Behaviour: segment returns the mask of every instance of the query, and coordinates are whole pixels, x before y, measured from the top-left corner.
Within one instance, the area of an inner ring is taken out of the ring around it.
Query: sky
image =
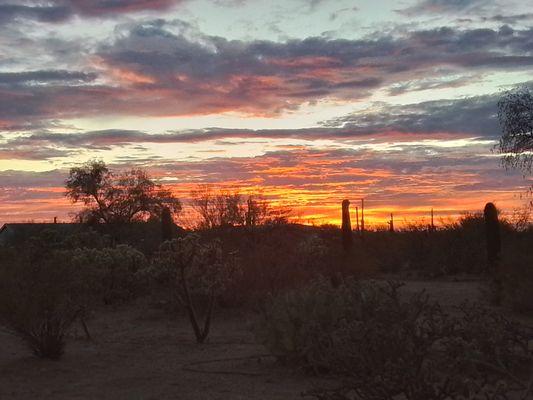
[[[533,86],[533,9],[523,0],[73,0],[29,1],[0,0],[0,222],[70,220],[78,208],[64,197],[64,182],[70,168],[94,159],[102,159],[114,170],[145,167],[154,179],[172,189],[187,208],[191,190],[201,184],[244,193],[261,192],[274,204],[291,208],[298,223],[339,223],[343,198],[351,199],[352,207],[365,197],[367,226],[383,224],[392,211],[398,224],[424,221],[433,207],[437,218],[447,220],[468,212],[479,212],[489,200],[508,213],[522,206],[532,178],[500,167],[500,156],[493,150],[501,133],[497,118],[497,103],[505,91],[521,85]]]

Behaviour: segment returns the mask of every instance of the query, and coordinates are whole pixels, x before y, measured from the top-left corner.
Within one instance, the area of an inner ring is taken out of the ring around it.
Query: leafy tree
[[[532,173],[533,159],[533,94],[528,87],[522,87],[505,93],[498,104],[498,116],[503,133],[499,142],[498,151],[504,155],[503,162],[506,167],[517,168],[527,173]]]
[[[166,206],[174,213],[181,211],[181,203],[170,191],[155,183],[143,169],[134,169],[116,174],[109,170],[104,162],[93,160],[80,167],[71,168],[69,175],[66,181],[66,196],[74,203],[81,201],[86,207],[79,215],[80,219],[87,222],[122,223],[143,220],[150,218],[161,219],[162,211]]]

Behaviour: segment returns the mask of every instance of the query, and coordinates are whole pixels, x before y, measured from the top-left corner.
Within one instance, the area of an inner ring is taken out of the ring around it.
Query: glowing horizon
[[[0,0],[0,225],[6,222],[68,220],[77,207],[66,202],[62,187],[69,168],[92,159],[102,159],[114,170],[143,167],[160,183],[171,186],[186,206],[191,189],[200,183],[247,192],[260,191],[275,204],[283,204],[293,209],[294,221],[308,224],[340,223],[340,204],[343,199],[367,199],[366,226],[385,225],[392,211],[397,226],[418,221],[434,209],[437,218],[456,218],[464,213],[478,212],[491,200],[508,215],[525,204],[523,196],[532,183],[531,177],[501,168],[498,155],[492,151],[500,135],[496,104],[503,91],[519,85],[533,86],[533,14],[521,0],[407,0],[403,1],[303,0],[260,2],[256,0],[147,0],[116,1],[54,0],[48,2]]]

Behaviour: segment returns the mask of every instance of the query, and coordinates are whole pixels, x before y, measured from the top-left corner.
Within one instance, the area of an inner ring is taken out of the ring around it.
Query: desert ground
[[[33,399],[81,400],[104,399],[122,400],[179,399],[187,400],[206,399],[262,399],[266,400],[302,398],[302,393],[313,387],[316,379],[296,369],[277,364],[274,358],[267,356],[267,351],[255,342],[249,328],[254,313],[234,310],[219,310],[214,319],[212,333],[207,344],[196,345],[186,315],[170,312],[158,306],[150,299],[142,299],[133,304],[103,308],[88,322],[93,341],[86,340],[82,328],[77,325],[61,361],[42,360],[32,356],[19,340],[4,332],[0,333],[0,399]],[[478,301],[482,281],[474,277],[435,281],[409,280],[404,288],[405,293],[424,289],[444,306],[450,308],[466,300]],[[524,320],[529,324],[533,324],[532,320]]]

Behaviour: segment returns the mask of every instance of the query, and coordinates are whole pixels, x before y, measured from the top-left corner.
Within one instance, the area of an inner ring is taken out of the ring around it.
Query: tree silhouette
[[[109,170],[103,161],[90,161],[82,166],[72,168],[66,181],[66,196],[74,203],[81,201],[87,207],[78,214],[83,222],[125,223],[153,218],[160,219],[164,208],[167,207],[173,213],[178,213],[181,209],[181,203],[170,191],[155,183],[146,172],[140,169],[135,169],[115,174]]]
[[[522,87],[505,93],[498,103],[498,117],[503,134],[499,142],[498,151],[504,155],[503,163],[506,167],[517,168],[527,173],[531,173],[533,164],[533,94],[528,87]]]

